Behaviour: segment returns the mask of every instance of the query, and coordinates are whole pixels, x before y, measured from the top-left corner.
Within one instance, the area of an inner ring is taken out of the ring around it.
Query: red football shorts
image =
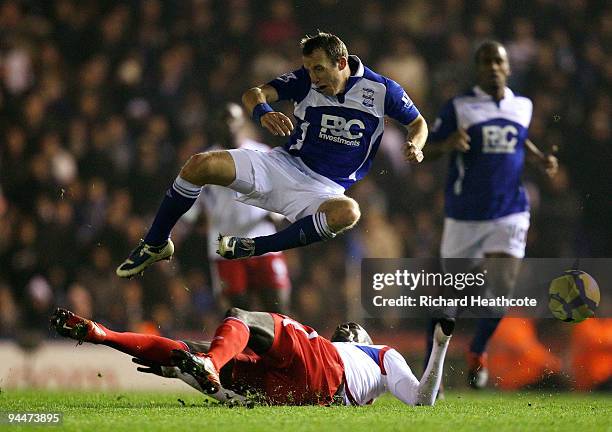
[[[291,287],[285,256],[279,253],[238,260],[222,260],[216,261],[217,273],[224,293],[230,295],[237,295],[244,294],[249,290],[259,290],[272,289],[285,290]]]

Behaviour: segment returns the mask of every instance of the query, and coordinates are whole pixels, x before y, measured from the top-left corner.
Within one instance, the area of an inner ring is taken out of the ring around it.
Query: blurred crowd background
[[[180,223],[172,234],[178,250],[173,262],[152,266],[141,279],[120,280],[113,271],[143,236],[164,193],[189,155],[215,144],[215,113],[228,101],[238,101],[243,90],[301,66],[299,38],[320,29],[336,33],[365,64],[402,84],[431,125],[444,101],[473,85],[472,60],[474,46],[485,39],[496,38],[507,46],[513,72],[509,86],[535,101],[530,137],[543,150],[556,152],[561,162],[560,174],[552,181],[528,163],[524,175],[532,206],[527,257],[609,257],[612,244],[612,143],[611,139],[612,97],[612,8],[609,2],[594,0],[534,0],[465,2],[458,0],[353,0],[349,1],[147,0],[84,2],[74,0],[38,1],[0,0],[0,321],[0,337],[16,337],[32,329],[46,329],[48,314],[59,304],[118,328],[176,335],[189,330],[211,332],[224,307],[213,297],[206,251],[206,215],[190,223]],[[390,122],[374,167],[366,179],[348,192],[361,204],[363,217],[356,229],[336,240],[287,253],[293,285],[291,311],[299,320],[327,330],[353,311],[359,300],[359,262],[364,257],[437,257],[443,218],[443,189],[446,161],[409,166],[401,158],[402,133]],[[251,136],[274,146],[283,142],[252,125]]]

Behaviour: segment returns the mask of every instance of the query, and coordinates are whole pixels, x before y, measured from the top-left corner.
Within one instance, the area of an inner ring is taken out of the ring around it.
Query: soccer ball
[[[597,283],[590,275],[583,271],[579,270],[566,270],[563,275],[555,279],[550,283],[549,290],[549,307],[554,317],[562,321],[576,323],[580,322],[595,315],[595,311],[600,301],[600,291]]]

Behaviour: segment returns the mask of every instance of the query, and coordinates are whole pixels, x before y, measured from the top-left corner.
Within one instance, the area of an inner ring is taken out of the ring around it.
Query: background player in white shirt
[[[474,258],[473,265],[488,269],[488,289],[490,294],[511,296],[521,260],[524,256],[527,231],[529,227],[529,207],[526,193],[520,181],[526,152],[534,156],[551,177],[556,173],[558,164],[555,156],[542,153],[527,137],[532,113],[532,103],[528,98],[515,94],[506,85],[511,70],[504,45],[494,41],[487,41],[480,45],[475,54],[477,85],[469,92],[451,99],[442,109],[432,129],[425,152],[427,157],[433,159],[450,152],[449,171],[445,194],[445,217],[441,248],[441,258]],[[471,386],[479,388],[486,384],[488,376],[485,348],[504,312],[495,310],[496,317],[484,317],[479,319],[476,332],[468,353],[469,373],[468,379]],[[458,311],[446,311],[454,315]]]
[[[271,213],[265,210],[236,201],[236,192],[228,188],[208,184],[203,190],[198,200],[206,213],[208,225],[208,255],[210,259],[215,292],[221,295],[228,305],[246,309],[253,309],[255,304],[262,309],[275,312],[288,312],[291,287],[286,260],[282,252],[273,252],[257,257],[253,257],[243,260],[223,260],[216,252],[218,245],[216,236],[220,233],[230,233],[240,236],[250,237],[270,235],[276,232]],[[213,145],[213,150],[243,148],[263,152],[268,151],[269,147],[245,136],[246,119],[242,107],[234,103],[228,103],[216,120],[215,138],[218,144]]]
[[[247,311],[232,307],[216,331],[212,342],[177,341],[158,336],[116,332],[99,323],[78,316],[64,309],[58,309],[50,320],[59,334],[83,342],[106,345],[136,357],[135,362],[146,367],[138,370],[163,376],[180,378],[193,387],[222,401],[233,398],[242,402],[247,391],[260,395],[266,403],[277,405],[326,405],[335,402],[348,405],[368,405],[387,391],[408,405],[433,405],[440,383],[444,360],[454,326],[454,320],[442,320],[436,325],[429,362],[421,380],[416,378],[402,356],[393,348],[383,345],[373,345],[370,337],[362,327],[354,323],[346,323],[339,326],[330,340],[320,336],[315,330],[284,315],[273,313]]]
[[[359,206],[354,200],[344,195],[345,190],[365,175],[369,170],[381,140],[386,116],[393,118],[408,128],[404,155],[408,162],[419,162],[424,158],[421,150],[427,138],[427,124],[406,93],[397,83],[370,70],[355,56],[349,56],[346,46],[337,36],[325,32],[301,40],[303,67],[281,76],[267,84],[250,89],[243,96],[244,106],[262,126],[275,135],[289,136],[288,144],[267,153],[243,149],[201,153],[191,156],[168,191],[144,240],[116,270],[119,277],[131,277],[142,272],[148,265],[173,255],[174,247],[168,236],[176,221],[193,205],[205,183],[226,186],[240,193],[240,201],[282,214],[292,223],[289,227],[272,235],[250,238],[231,236],[220,236],[219,254],[226,258],[235,259],[298,247],[331,238],[356,224],[360,217]],[[269,104],[279,100],[292,100],[295,104],[294,114],[298,123],[295,129],[291,120],[281,112],[274,111]]]

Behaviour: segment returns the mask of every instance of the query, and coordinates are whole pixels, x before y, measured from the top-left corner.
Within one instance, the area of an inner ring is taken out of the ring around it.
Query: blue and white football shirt
[[[345,342],[332,342],[343,361],[345,381],[345,405],[366,405],[371,403],[377,398],[388,391],[400,400],[407,404],[413,405],[416,401],[419,382],[412,372],[402,355],[394,349],[384,345],[368,345]]]
[[[388,115],[406,126],[418,117],[419,112],[402,87],[394,81],[378,74],[363,65],[357,57],[349,55],[349,65],[352,72],[345,89],[344,93],[334,96],[327,96],[319,92],[312,84],[307,71],[303,68],[281,76],[268,83],[277,90],[280,100],[293,100],[295,105],[294,114],[298,123],[284,148],[291,154],[300,157],[309,168],[346,188],[365,176],[371,165],[381,140],[384,127],[384,116]]]
[[[525,144],[532,115],[532,103],[530,99],[516,95],[507,87],[503,99],[498,102],[476,85],[470,92],[452,99],[444,106],[434,124],[429,136],[430,145],[443,141],[459,128],[465,129],[470,137],[470,150],[465,153],[453,151],[450,158],[448,175],[445,193],[445,210],[447,217],[459,220],[491,220],[511,214],[528,211],[528,203],[526,194],[521,182],[521,178],[524,162]]]

